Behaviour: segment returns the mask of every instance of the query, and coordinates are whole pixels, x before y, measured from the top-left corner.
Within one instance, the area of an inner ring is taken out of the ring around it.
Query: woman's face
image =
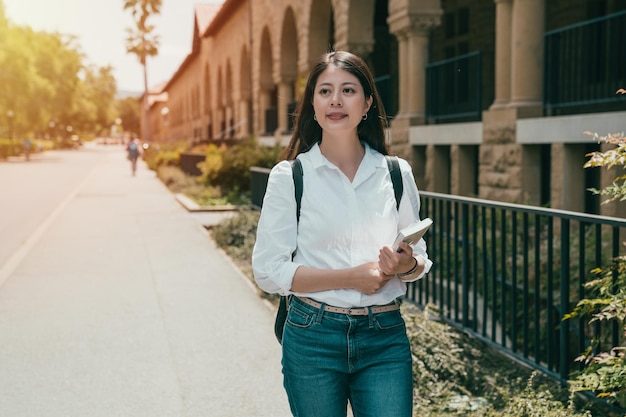
[[[313,107],[317,121],[324,131],[355,130],[372,103],[372,97],[365,97],[363,88],[357,77],[346,71],[331,65],[318,76],[313,96]]]

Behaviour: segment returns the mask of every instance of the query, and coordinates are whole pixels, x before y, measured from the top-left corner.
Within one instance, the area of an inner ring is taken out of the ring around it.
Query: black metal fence
[[[457,121],[476,121],[481,120],[482,106],[482,81],[483,71],[482,64],[483,58],[481,52],[473,52],[430,64],[426,68],[426,121],[435,123]]]
[[[435,304],[446,319],[495,347],[565,383],[575,363],[574,359],[589,345],[592,338],[601,334],[608,336],[609,348],[622,342],[617,327],[597,324],[590,327],[585,320],[561,320],[585,295],[584,283],[590,280],[592,268],[608,266],[607,260],[623,254],[622,240],[626,240],[626,219],[622,219],[454,196],[421,191],[423,217],[432,217],[435,223],[426,236],[429,255],[434,261],[433,269],[425,278],[409,286],[408,298],[421,305]]]
[[[591,271],[598,267],[607,267],[611,259],[626,254],[626,219],[520,205],[421,191],[421,217],[431,217],[435,222],[425,237],[434,266],[426,277],[408,286],[407,298],[419,305],[436,305],[446,320],[498,349],[512,355],[523,362],[564,383],[576,364],[574,360],[597,338],[605,344],[593,346],[605,352],[625,342],[617,326],[596,323],[591,327],[585,319],[563,320],[564,316],[572,311],[579,300],[589,297],[583,285],[595,276]],[[270,169],[256,168],[251,171],[251,184],[254,206],[261,208]]]
[[[626,97],[614,94],[620,88],[626,88],[626,55],[623,48],[626,43],[626,10],[609,15],[551,31],[545,32],[544,109],[547,115],[556,114],[573,113],[593,111],[594,106],[598,111],[606,111],[611,109],[608,104],[621,102],[622,109]]]

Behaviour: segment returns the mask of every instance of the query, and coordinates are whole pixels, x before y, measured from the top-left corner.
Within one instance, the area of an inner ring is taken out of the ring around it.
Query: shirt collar
[[[362,142],[365,149],[365,154],[360,166],[360,170],[366,173],[372,171],[377,168],[382,168],[386,169],[386,163],[384,160],[383,155],[372,148],[366,143]],[[330,168],[334,166],[322,155],[318,142],[310,148],[312,149],[307,152],[314,168],[315,169],[325,166]]]

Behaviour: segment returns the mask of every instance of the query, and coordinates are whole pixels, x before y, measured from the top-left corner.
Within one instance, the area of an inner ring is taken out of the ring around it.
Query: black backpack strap
[[[302,195],[303,191],[303,172],[301,163],[299,159],[295,159],[290,161],[292,166],[292,174],[294,183],[295,191],[295,197],[297,205],[297,219],[299,222]]]
[[[294,183],[295,194],[295,198],[297,205],[297,221],[299,222],[301,203],[303,188],[303,171],[301,163],[298,159],[295,159],[290,161],[292,169],[292,175]],[[284,326],[289,308],[290,298],[292,296],[281,296],[274,326],[275,335],[280,344],[282,344],[282,337]]]
[[[393,184],[395,200],[396,200],[396,208],[399,209],[400,202],[403,194],[403,183],[400,169],[398,159],[397,157],[386,155],[385,157],[387,161],[388,168],[390,172],[391,179]]]

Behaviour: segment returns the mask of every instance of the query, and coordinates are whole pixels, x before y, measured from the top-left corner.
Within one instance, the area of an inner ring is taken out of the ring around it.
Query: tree
[[[46,130],[49,122],[53,120],[60,125],[77,127],[74,114],[85,111],[85,107],[77,103],[81,86],[81,74],[84,70],[83,57],[77,38],[72,35],[64,35],[57,33],[35,32],[28,28],[24,28],[30,48],[32,74],[27,80],[30,90],[28,94],[23,94],[26,107],[25,111],[30,125],[35,132]]]
[[[123,99],[118,100],[116,104],[118,117],[122,120],[122,124],[124,131],[125,131],[137,134],[140,129],[140,117],[141,111],[139,103],[137,99],[133,97],[128,97]]]
[[[160,14],[162,0],[124,0],[124,10],[130,10],[135,23],[135,27],[127,30],[128,34],[126,41],[127,52],[136,55],[143,67],[144,77],[144,88],[142,116],[144,121],[142,134],[144,141],[150,141],[150,135],[148,117],[148,110],[149,103],[148,98],[147,57],[158,55],[159,40],[157,35],[153,34],[154,26],[147,23],[147,21],[151,16]]]
[[[93,103],[97,103],[94,122],[97,127],[98,131],[108,130],[115,120],[115,96],[117,89],[117,84],[112,72],[112,68],[109,66],[104,67],[89,69],[86,74],[84,83],[88,93],[89,100]]]
[[[33,67],[32,51],[30,47],[27,31],[20,28],[13,27],[9,25],[6,30],[6,35],[5,39],[0,38],[0,82],[3,91],[0,95],[0,119],[6,127],[5,131],[11,135],[20,134],[23,127],[28,124],[26,112],[28,97],[32,96],[32,89],[38,78]]]
[[[6,30],[8,22],[7,23],[5,8],[4,4],[2,0],[0,0],[0,35],[3,35],[5,30]],[[0,37],[1,40],[3,38],[1,37]]]
[[[53,137],[66,136],[72,134],[88,135],[109,127],[115,116],[114,112],[115,94],[117,87],[110,67],[100,67],[85,65],[85,57],[76,36],[56,32],[36,31],[28,26],[15,25],[5,16],[4,3],[0,0],[0,85],[2,89],[0,96],[0,136],[20,137],[33,135],[37,137],[49,136]]]
[[[116,118],[115,97],[117,86],[115,79],[112,74],[112,68],[108,66],[98,68],[98,67],[85,67],[83,72],[83,76],[78,86],[75,96],[75,100],[76,105],[71,117],[73,121],[72,126],[84,132],[87,131],[92,132],[96,135],[108,134],[111,126]]]

